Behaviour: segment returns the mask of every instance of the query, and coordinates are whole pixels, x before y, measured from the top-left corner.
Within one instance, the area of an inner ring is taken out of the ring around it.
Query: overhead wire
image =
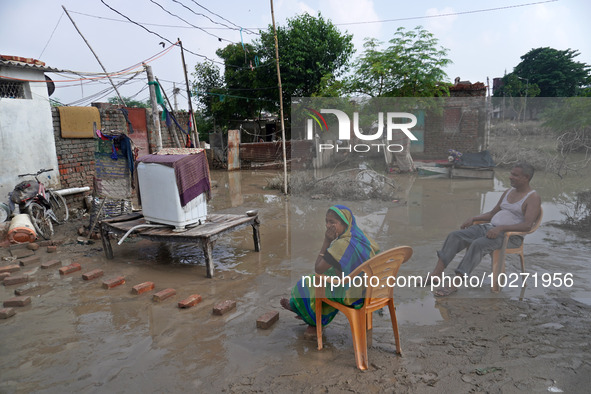
[[[100,0],[105,6],[114,12],[128,20],[130,22],[140,27],[150,33],[169,43],[173,44],[171,41],[158,33],[153,31],[149,29],[143,25],[133,20],[108,4],[104,0]],[[187,52],[196,56],[207,60],[213,63],[224,65],[225,67],[229,67],[237,69],[245,69],[249,68],[251,69],[261,67],[265,67],[270,66],[270,64],[266,64],[254,66],[247,66],[243,67],[239,66],[227,65],[223,62],[212,59],[205,55],[197,53],[183,46],[183,49]],[[149,0],[156,4],[153,0]]]
[[[107,4],[104,0],[100,0],[106,7],[110,9],[114,12],[121,16],[150,33],[171,44],[172,44],[172,41],[153,31],[152,31],[141,24],[134,21],[119,11]],[[205,55],[200,54],[192,51],[183,46],[183,48],[185,51],[199,57],[210,61],[214,63],[222,64],[224,63],[211,59]]]
[[[38,57],[40,59],[45,51],[51,40],[62,18],[65,13],[63,10],[58,20],[58,21],[55,26],[46,43],[43,49]]]
[[[150,0],[150,2],[151,2],[159,7],[164,11],[170,15],[177,18],[177,19],[181,20],[192,27],[202,31],[205,33],[218,39],[218,41],[226,41],[232,43],[232,41],[222,38],[211,33],[207,31],[202,28],[195,25],[187,21],[181,17],[173,13],[165,8],[160,4],[154,0]]]
[[[201,16],[208,19],[212,23],[220,25],[232,30],[237,30],[237,31],[241,29],[241,27],[234,25],[236,27],[232,27],[223,23],[222,23],[215,21],[205,14],[199,13],[195,11],[181,2],[177,0],[171,0],[174,2],[180,5],[188,10],[194,14],[198,16]],[[259,34],[257,33],[250,33],[253,34]]]
[[[88,17],[110,21],[122,23],[134,23],[127,20],[113,18],[102,16],[94,15],[77,11],[68,10],[71,13],[76,14]],[[179,25],[165,24],[145,22],[137,22],[142,24],[142,25],[159,27],[170,28],[193,29],[193,27],[184,25]],[[235,30],[240,30],[236,28],[226,27],[205,26],[201,26],[202,29],[209,30],[226,30],[230,29]],[[261,34],[256,32],[253,34]]]
[[[86,72],[67,70],[52,71],[48,70],[47,72],[51,72],[56,74],[61,75],[65,78],[67,78],[61,74],[68,73],[77,75],[81,78],[70,78],[63,80],[53,80],[54,83],[85,81],[90,80],[99,80],[110,77],[115,77],[121,75],[125,75],[135,73],[135,71],[132,71],[163,56],[172,50],[178,43],[178,40],[169,47],[164,49],[156,54],[140,62],[134,64],[119,71],[110,73],[90,72]],[[6,76],[0,76],[2,78],[27,82],[46,82],[46,80],[34,80],[18,78]]]
[[[130,96],[127,96],[127,98],[131,99],[135,99],[138,95],[144,91],[149,88],[149,86],[148,84],[144,84],[140,90],[134,94]],[[144,101],[146,100],[141,100]]]
[[[85,103],[89,103],[95,100],[101,99],[111,93],[116,89],[110,86],[100,91],[95,93],[89,96],[86,96],[80,99],[73,101],[65,105],[71,106]],[[143,73],[143,71],[138,71],[129,78],[121,81],[116,84],[115,87],[118,87],[123,85],[130,81],[134,78]]]
[[[210,13],[231,24],[252,34],[258,34],[260,33],[253,32],[250,30],[237,25],[220,15],[210,10],[202,5],[198,3],[194,0],[190,0],[198,6]]]
[[[475,10],[454,12],[442,14],[409,17],[372,21],[359,21],[355,22],[335,23],[335,25],[341,25],[339,26],[350,25],[369,24],[378,23],[393,22],[433,18],[453,16],[470,14],[494,11],[528,6],[541,4],[555,2],[559,0],[546,0],[542,1],[506,6]]]

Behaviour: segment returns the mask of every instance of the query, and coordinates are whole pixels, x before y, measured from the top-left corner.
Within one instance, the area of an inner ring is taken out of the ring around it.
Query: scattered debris
[[[394,180],[369,169],[361,169],[355,168],[337,172],[323,178],[315,179],[307,173],[299,173],[288,175],[288,192],[292,194],[303,196],[309,196],[313,199],[330,199],[365,200],[374,199],[384,201],[391,201],[398,198],[396,194],[398,190]],[[283,190],[283,175],[278,175],[275,177],[266,181],[269,188]]]

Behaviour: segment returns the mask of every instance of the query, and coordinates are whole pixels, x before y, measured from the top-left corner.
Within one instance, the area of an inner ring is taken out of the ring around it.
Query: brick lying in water
[[[266,329],[270,328],[279,318],[279,312],[275,311],[271,311],[264,314],[257,319],[256,324],[257,328]]]
[[[155,285],[153,282],[144,282],[135,286],[133,286],[132,291],[132,293],[137,295],[150,291],[154,289]]]
[[[202,299],[201,295],[195,294],[196,295],[192,295],[185,299],[179,302],[178,305],[179,308],[189,308],[201,302],[203,300]]]
[[[61,275],[65,275],[81,270],[81,265],[78,263],[72,263],[72,264],[60,268],[59,271]]]
[[[27,257],[32,256],[36,253],[34,251],[26,249],[18,249],[14,250],[11,250],[11,254],[18,259],[26,258]]]
[[[46,269],[54,267],[62,264],[63,263],[59,260],[51,260],[41,264],[41,268],[44,269]]]
[[[226,300],[217,304],[213,307],[213,314],[216,315],[222,315],[236,308],[236,301],[230,300]]]
[[[40,257],[36,256],[31,256],[29,257],[23,258],[19,260],[21,266],[29,266],[33,264],[40,263]]]
[[[16,314],[15,310],[12,308],[3,308],[1,309],[0,310],[0,319],[6,319]]]
[[[28,281],[29,277],[25,274],[21,274],[23,275],[12,275],[8,277],[3,280],[3,284],[6,286],[29,282]]]
[[[153,300],[159,302],[164,300],[172,296],[176,295],[176,290],[171,288],[168,288],[157,293],[153,295]]]
[[[1,266],[0,269],[0,273],[8,273],[15,272],[20,270],[20,265],[18,264],[11,264],[13,265]]]
[[[29,296],[16,296],[4,301],[3,306],[8,308],[9,307],[23,307],[27,305],[31,304],[31,297]]]
[[[106,289],[110,289],[120,285],[125,284],[125,278],[121,276],[108,280],[104,281],[103,280],[102,287]]]
[[[42,288],[42,286],[37,283],[31,283],[31,284],[18,288],[14,290],[15,295],[20,296],[36,291]]]
[[[99,269],[96,269],[82,275],[83,280],[90,280],[98,278],[103,276],[104,272],[103,271]]]

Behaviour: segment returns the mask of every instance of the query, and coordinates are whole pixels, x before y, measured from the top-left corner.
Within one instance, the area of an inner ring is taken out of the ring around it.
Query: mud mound
[[[335,199],[356,201],[373,199],[385,201],[395,199],[399,188],[396,186],[395,181],[380,174],[372,170],[349,169],[322,178],[316,179],[305,173],[299,173],[288,175],[288,193],[293,195],[309,197],[315,199]],[[283,190],[283,176],[279,175],[271,179],[268,179],[268,188]]]

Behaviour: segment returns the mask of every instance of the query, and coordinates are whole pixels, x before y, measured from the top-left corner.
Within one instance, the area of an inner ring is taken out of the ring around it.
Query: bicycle
[[[68,220],[69,213],[65,198],[53,190],[45,188],[43,184],[38,178],[39,174],[52,171],[52,169],[42,169],[34,174],[21,174],[17,177],[33,176],[36,181],[26,180],[19,183],[10,194],[10,201],[14,203],[18,204],[20,213],[26,213],[30,216],[31,221],[37,232],[40,235],[45,239],[50,239],[53,235],[53,228],[52,221],[60,225]]]

